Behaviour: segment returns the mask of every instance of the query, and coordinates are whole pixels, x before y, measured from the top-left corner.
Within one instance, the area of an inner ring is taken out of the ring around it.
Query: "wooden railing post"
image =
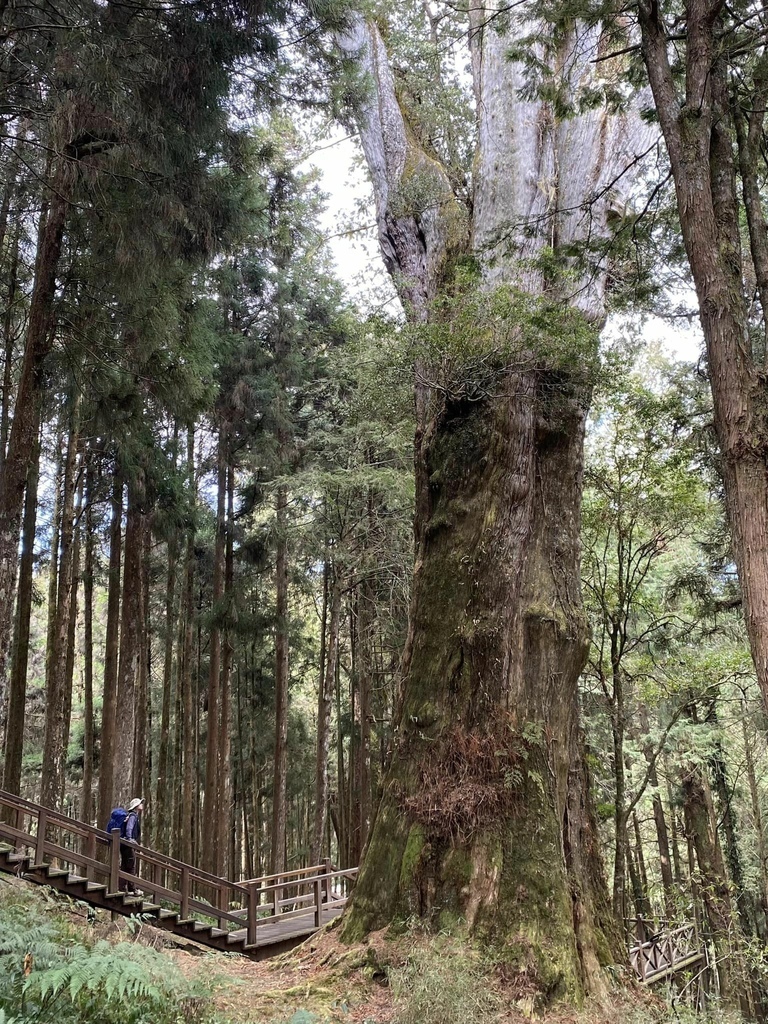
[[[110,833],[111,838],[110,857],[110,875],[109,892],[114,893],[120,891],[120,882],[119,878],[120,862],[120,829],[113,829]]]
[[[24,815],[23,808],[17,808],[13,819],[15,823],[15,826],[18,831],[23,831],[23,819]],[[15,841],[15,848],[20,849],[23,844],[21,839],[18,836]]]
[[[326,903],[330,904],[332,898],[331,885],[331,880],[330,876],[332,869],[331,859],[328,856],[324,861],[323,872],[326,876],[324,884],[325,899]]]
[[[322,896],[323,890],[322,879],[319,875],[313,880],[314,896],[314,919],[315,927],[320,928],[322,923]]]
[[[189,917],[190,880],[189,875],[189,869],[187,865],[184,865],[181,870],[181,874],[180,891],[181,895],[180,908],[180,919],[185,920]]]
[[[37,866],[44,863],[44,856],[45,838],[47,827],[47,812],[45,808],[41,807],[38,814],[37,837],[36,843],[35,862]]]
[[[228,896],[229,882],[222,881],[218,887],[218,909],[225,912],[228,908],[229,903]],[[224,918],[220,916],[218,918],[218,928],[224,928]]]
[[[280,877],[279,875],[275,878],[274,883],[275,887],[273,891],[273,916],[278,917],[280,913],[280,894],[281,890],[280,885]]]
[[[257,940],[257,930],[259,899],[259,889],[255,883],[251,883],[248,887],[247,902],[247,945],[255,945]]]
[[[95,833],[89,831],[85,845],[85,856],[91,860],[95,860],[96,854],[96,840]],[[86,866],[86,877],[89,881],[93,881],[94,877],[94,870],[91,864]]]

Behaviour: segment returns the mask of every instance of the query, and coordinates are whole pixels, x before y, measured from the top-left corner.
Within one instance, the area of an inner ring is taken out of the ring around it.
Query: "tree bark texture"
[[[742,174],[742,193],[752,245],[749,249],[758,279],[759,295],[768,298],[764,226],[756,189],[755,135],[761,136],[766,103],[760,100],[765,85],[756,81],[752,106],[759,120],[750,126],[733,122],[726,57],[719,52],[720,15],[725,9],[713,0],[688,0],[684,8],[685,38],[685,87],[679,90],[668,47],[668,29],[656,4],[639,4],[643,54],[672,169],[682,234],[697,294],[701,324],[705,341],[729,523],[743,597],[743,607],[753,660],[764,699],[768,707],[768,453],[765,443],[764,353],[754,354],[749,333],[749,316],[742,275],[743,264],[737,172]],[[734,138],[740,139],[740,151],[737,159]]]
[[[599,965],[623,956],[613,926],[588,797],[576,687],[589,641],[579,593],[579,542],[583,433],[589,391],[531,350],[528,358],[498,362],[495,385],[480,394],[461,387],[431,395],[417,388],[415,573],[392,760],[343,935],[349,938],[414,915],[445,927],[461,924],[534,978],[543,999],[574,998],[603,987]],[[382,250],[411,319],[428,322],[457,255],[471,251],[481,267],[480,289],[513,288],[537,300],[552,286],[534,259],[547,246],[607,236],[608,192],[600,189],[643,150],[647,138],[632,117],[611,117],[601,108],[560,120],[544,100],[521,100],[526,71],[507,55],[513,40],[537,27],[500,10],[509,6],[481,1],[470,8],[470,32],[478,124],[472,216],[453,196],[447,174],[433,155],[421,147],[398,102],[383,40],[376,26],[359,21],[342,45],[358,56],[374,87],[361,119],[362,143],[373,178]],[[560,62],[561,83],[575,101],[595,71],[589,60],[600,44],[600,30],[574,25],[555,56],[542,44],[542,59]],[[576,273],[559,297],[596,335],[603,318],[604,275]],[[395,200],[415,174],[430,177],[438,201],[406,214]]]

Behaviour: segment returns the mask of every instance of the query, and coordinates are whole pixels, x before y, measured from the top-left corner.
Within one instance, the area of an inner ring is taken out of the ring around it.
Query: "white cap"
[[[131,800],[129,804],[127,809],[129,812],[134,810],[143,804],[143,799],[138,797]]]

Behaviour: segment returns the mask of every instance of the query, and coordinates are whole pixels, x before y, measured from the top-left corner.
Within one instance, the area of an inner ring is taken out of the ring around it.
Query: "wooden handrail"
[[[0,818],[0,834],[18,846],[33,847],[36,866],[55,860],[84,871],[87,880],[103,877],[110,892],[118,892],[121,882],[139,883],[152,897],[178,906],[181,919],[186,919],[194,912],[215,920],[220,928],[244,929],[249,946],[255,944],[258,929],[270,920],[286,921],[312,915],[315,927],[321,926],[324,912],[344,905],[348,896],[333,896],[332,881],[342,879],[348,884],[357,875],[357,868],[335,869],[328,858],[320,864],[237,882],[230,881],[138,844],[134,848],[138,863],[150,866],[150,878],[120,870],[120,830],[110,833],[0,789],[0,806],[16,812],[11,825]],[[199,898],[198,887],[214,891],[211,903]],[[106,863],[96,857],[98,846],[109,849],[109,857]],[[171,881],[177,881],[178,890],[163,884],[163,872],[170,873]],[[80,840],[79,849],[66,848],[67,836]],[[297,890],[292,898],[280,898],[281,891]],[[230,909],[230,898],[243,905],[238,909]],[[33,819],[25,827],[24,816]]]

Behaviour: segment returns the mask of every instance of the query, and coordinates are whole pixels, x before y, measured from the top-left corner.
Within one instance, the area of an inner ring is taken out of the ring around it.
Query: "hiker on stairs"
[[[143,810],[143,798],[136,797],[128,804],[127,815],[122,831],[123,842],[121,842],[121,870],[136,875],[136,856],[135,847],[140,843],[141,831],[141,814]],[[128,881],[121,881],[120,886],[137,895],[143,895],[142,890],[136,888]]]

